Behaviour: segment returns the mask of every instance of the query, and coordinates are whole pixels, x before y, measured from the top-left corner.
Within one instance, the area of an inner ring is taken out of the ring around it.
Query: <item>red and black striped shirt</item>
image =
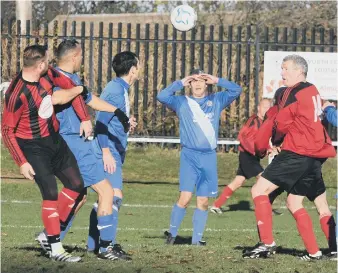
[[[20,166],[27,162],[27,161],[17,142],[17,138],[24,139],[37,139],[45,137],[58,132],[59,124],[55,115],[51,99],[53,91],[53,83],[58,82],[63,83],[57,85],[67,90],[75,85],[64,76],[55,74],[55,70],[51,68],[46,76],[40,78],[39,82],[29,82],[24,80],[21,72],[14,78],[5,94],[5,101],[4,110],[2,118],[2,133],[4,142],[16,163]],[[87,111],[82,97],[78,96],[72,103],[74,109],[79,116],[81,120],[88,120],[90,117]]]

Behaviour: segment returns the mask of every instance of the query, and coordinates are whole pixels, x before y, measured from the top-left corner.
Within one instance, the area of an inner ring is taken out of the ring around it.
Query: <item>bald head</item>
[[[259,117],[259,118],[263,119],[266,113],[269,109],[271,106],[271,100],[266,98],[263,98],[259,103],[259,105],[257,107],[257,114]]]

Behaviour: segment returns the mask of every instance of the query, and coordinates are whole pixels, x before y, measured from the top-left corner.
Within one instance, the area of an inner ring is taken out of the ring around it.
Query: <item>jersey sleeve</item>
[[[181,80],[177,80],[166,88],[161,91],[157,96],[158,101],[159,101],[167,106],[171,109],[175,111],[177,111],[178,107],[179,107],[180,101],[178,96],[175,96],[175,92],[180,90],[184,87],[182,82]]]
[[[218,86],[227,90],[225,90],[216,93],[216,97],[220,102],[222,110],[224,108],[225,108],[231,104],[235,99],[239,97],[242,91],[242,88],[237,84],[226,79],[222,78],[220,78],[217,85]]]
[[[101,149],[109,147],[108,143],[109,139],[108,134],[109,136],[109,124],[112,118],[114,117],[114,113],[108,112],[98,111],[96,123],[96,127],[95,132]],[[112,105],[119,106],[117,107],[122,108],[125,102],[124,101],[124,94],[122,89],[121,92],[117,92],[117,89],[113,94],[110,89],[110,85],[107,85],[107,86],[102,94],[100,98],[109,103]]]
[[[11,96],[5,99],[4,110],[2,118],[2,124],[1,128],[3,140],[11,155],[17,165],[20,166],[27,162],[27,160],[24,155],[19,146],[14,132],[21,117],[23,110],[24,106],[22,101],[19,96],[15,98]]]
[[[335,107],[331,106],[330,107],[326,107],[324,110],[325,115],[329,123],[330,123],[334,126],[337,127],[337,109],[336,111]]]
[[[49,79],[51,80],[54,86],[58,86],[62,89],[69,89],[75,87],[76,85],[72,80],[58,71],[52,67],[49,67],[48,74]],[[90,116],[83,98],[81,94],[73,99],[72,104],[74,110],[81,121],[85,121],[90,120]]]

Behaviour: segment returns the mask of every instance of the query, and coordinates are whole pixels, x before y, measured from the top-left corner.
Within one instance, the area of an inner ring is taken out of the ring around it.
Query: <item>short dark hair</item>
[[[66,39],[62,41],[57,48],[55,54],[56,58],[59,60],[65,55],[67,54],[69,50],[72,50],[77,48],[77,45],[79,45],[79,42],[74,39]]]
[[[128,51],[123,51],[125,52],[121,52],[114,56],[112,65],[113,67],[114,72],[116,73],[117,77],[120,77],[128,74],[131,68],[134,66],[136,67],[138,62],[138,58],[136,54],[132,52]]]
[[[24,49],[23,58],[23,66],[26,67],[30,67],[34,66],[39,62],[40,62],[46,57],[47,47],[42,45],[32,45],[30,46],[29,46]]]
[[[197,69],[193,69],[191,72],[191,75],[195,75],[204,74],[205,72],[199,68],[195,68]]]

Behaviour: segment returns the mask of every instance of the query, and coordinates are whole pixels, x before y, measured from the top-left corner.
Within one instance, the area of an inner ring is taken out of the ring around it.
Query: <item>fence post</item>
[[[102,90],[102,58],[103,40],[103,22],[100,22],[99,25],[99,39],[98,56],[98,69],[97,74],[98,72],[97,83],[97,90],[98,94],[101,94]]]
[[[21,55],[21,22],[19,21],[17,21],[17,35],[16,39],[17,43],[16,54],[16,62],[17,60],[16,69],[16,70],[17,75],[20,71],[21,67],[20,63]]]
[[[139,81],[136,81],[134,85],[134,115],[136,119],[137,121],[139,116],[138,112],[139,94]],[[136,46],[135,53],[138,57],[140,53],[140,24],[137,24],[136,27]]]
[[[108,43],[108,61],[107,78],[107,82],[108,84],[111,80],[112,76],[112,51],[113,27],[113,23],[109,23]]]
[[[155,133],[155,129],[157,118],[157,93],[158,77],[156,76],[158,72],[158,44],[157,40],[159,39],[159,25],[157,22],[155,25],[155,32],[154,37],[155,41],[154,44],[154,48],[153,61],[154,59],[153,74],[154,77],[153,82],[153,105],[152,124],[152,135],[157,135],[157,133]]]
[[[259,99],[259,79],[260,61],[260,32],[259,25],[256,25],[256,40],[255,65],[255,106],[254,110],[257,107]]]
[[[212,24],[209,29],[209,42],[210,40],[209,49],[208,55],[209,53],[208,62],[208,73],[212,75],[213,73],[213,43],[212,43],[214,40],[214,27]],[[212,85],[209,85],[208,88],[209,93],[211,93],[213,88]]]
[[[143,94],[143,125],[146,130],[148,121],[147,123],[148,115],[147,117],[148,107],[148,79],[149,57],[149,41],[145,41],[145,50],[144,71],[144,75]],[[149,40],[150,36],[149,31],[150,33],[150,25],[148,24],[146,24],[145,35],[145,39],[148,40]]]
[[[199,61],[200,65],[199,64],[200,68],[200,69],[204,71],[204,43],[203,43],[205,40],[205,26],[203,25],[201,25],[200,30],[201,28],[200,41],[200,63]]]
[[[81,22],[81,41],[82,55],[81,72],[81,79],[84,84],[84,66],[85,62],[84,64],[85,58],[85,37],[86,33],[85,30],[86,26],[85,22]]]
[[[90,30],[89,47],[89,87],[92,91],[94,84],[94,75],[93,56],[93,47],[94,23],[92,22],[90,22]]]
[[[164,26],[164,36],[163,41],[164,39],[163,48],[163,61],[162,68],[163,72],[162,83],[162,88],[165,88],[167,84],[167,51],[168,33],[168,26],[166,23]],[[161,114],[162,132],[161,132],[163,137],[165,134],[165,123],[164,121],[166,113],[166,108],[164,104],[162,104]]]

